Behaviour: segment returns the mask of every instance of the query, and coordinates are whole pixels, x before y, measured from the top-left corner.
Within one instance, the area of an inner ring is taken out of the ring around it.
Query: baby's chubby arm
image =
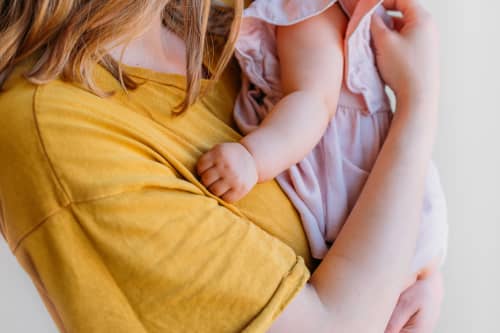
[[[270,180],[292,165],[302,160],[320,140],[336,110],[343,77],[343,49],[345,29],[347,21],[340,7],[336,5],[322,14],[292,26],[279,27],[277,33],[277,46],[281,69],[282,88],[285,96],[263,121],[259,128],[242,139],[241,143],[250,151],[256,163],[260,181]]]
[[[220,144],[200,158],[197,169],[203,183],[215,194],[230,202],[237,201],[247,194],[256,183],[271,180],[283,171],[302,160],[314,147],[319,142],[336,110],[343,77],[343,48],[347,19],[338,5],[334,5],[322,14],[291,26],[277,27],[277,49],[280,62],[282,88],[285,96],[273,109],[257,129],[246,136],[238,143]]]

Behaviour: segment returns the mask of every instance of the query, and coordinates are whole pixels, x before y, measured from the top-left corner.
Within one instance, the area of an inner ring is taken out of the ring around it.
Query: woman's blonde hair
[[[187,54],[187,79],[186,96],[178,111],[183,112],[200,97],[204,55],[207,44],[212,0],[0,0],[0,89],[17,64],[34,55],[35,62],[32,68],[25,74],[28,80],[36,84],[44,84],[58,77],[63,80],[80,83],[99,95],[106,95],[96,84],[93,77],[93,68],[98,63],[105,67],[122,85],[123,89],[136,89],[137,84],[106,51],[105,47],[125,44],[145,31],[152,19],[158,12],[158,8],[164,8],[164,23],[171,29],[182,36],[186,42]],[[243,0],[234,0],[234,13],[229,20],[230,29],[213,29],[216,34],[225,34],[226,43],[217,63],[213,65],[211,78],[213,82],[217,80],[231,59],[234,48],[243,9]]]

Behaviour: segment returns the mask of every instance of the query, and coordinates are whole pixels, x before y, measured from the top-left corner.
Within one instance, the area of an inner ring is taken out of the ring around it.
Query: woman
[[[221,74],[229,60],[239,22],[236,18],[218,63],[202,62],[209,1],[193,0],[185,8],[186,35],[180,39],[176,15],[165,15],[168,29],[161,23],[167,0],[145,1],[92,0],[82,1],[5,1],[0,7],[5,20],[0,37],[0,82],[4,90],[0,97],[0,157],[0,196],[3,215],[1,229],[14,254],[33,280],[60,330],[70,332],[216,332],[235,331],[258,332],[381,332],[389,325],[388,331],[429,332],[435,322],[440,301],[440,274],[418,281],[398,298],[408,271],[416,239],[425,172],[430,157],[436,126],[438,79],[435,30],[427,14],[414,0],[386,1],[386,6],[404,12],[400,32],[389,31],[375,18],[373,32],[381,74],[398,95],[398,109],[388,138],[363,192],[337,241],[320,265],[315,269],[297,213],[274,181],[257,186],[245,199],[232,206],[209,193],[194,175],[197,158],[217,143],[239,140],[230,116],[237,86],[232,71]],[[202,100],[194,103],[199,92],[212,84],[201,77],[210,70],[219,81]],[[235,11],[242,12],[239,0]]]

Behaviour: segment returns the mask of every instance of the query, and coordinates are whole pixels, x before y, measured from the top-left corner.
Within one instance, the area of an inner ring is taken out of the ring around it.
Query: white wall
[[[499,105],[500,89],[500,39],[499,2],[491,0],[425,0],[436,16],[441,28],[443,49],[443,83],[441,129],[435,156],[440,168],[450,208],[450,244],[448,261],[444,269],[447,292],[441,321],[436,332],[443,333],[500,332],[498,317],[500,313],[500,195],[500,109]]]
[[[56,327],[52,322],[39,297],[36,290],[28,276],[20,267],[1,236],[0,237],[0,332],[11,333],[57,333]]]
[[[447,290],[442,317],[436,332],[442,333],[499,332],[497,321],[500,314],[500,205],[500,110],[498,105],[500,98],[500,25],[499,21],[500,4],[492,0],[479,0],[466,2],[462,0],[423,0],[435,15],[442,32],[443,84],[441,129],[436,150],[435,159],[440,169],[450,208],[450,246],[448,260],[444,268]],[[34,332],[39,333],[50,333],[56,330],[28,278],[18,266],[4,243],[0,240],[0,320],[3,332],[16,333]]]

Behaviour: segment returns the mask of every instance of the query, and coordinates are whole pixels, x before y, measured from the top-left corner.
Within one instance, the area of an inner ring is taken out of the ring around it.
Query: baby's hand
[[[234,202],[239,200],[245,196],[253,187],[257,183],[258,177],[256,166],[253,158],[246,148],[239,143],[224,143],[216,146],[201,157],[197,164],[197,171],[203,184],[214,194],[220,197],[227,202]]]

